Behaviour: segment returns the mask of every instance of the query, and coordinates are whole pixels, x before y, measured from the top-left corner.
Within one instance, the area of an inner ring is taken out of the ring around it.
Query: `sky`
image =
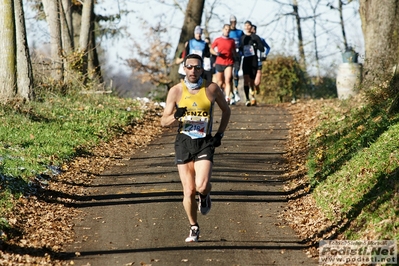
[[[121,14],[121,18],[103,26],[110,28],[122,28],[121,33],[117,39],[102,38],[99,42],[107,55],[105,59],[108,65],[116,71],[130,72],[124,61],[137,55],[132,52],[132,40],[138,41],[145,47],[148,41],[145,36],[148,27],[162,22],[168,29],[163,35],[163,40],[171,43],[172,47],[170,57],[173,58],[178,42],[185,12],[176,7],[175,2],[180,3],[182,10],[186,7],[188,0],[118,0],[114,1],[100,0],[94,11],[98,14]],[[235,15],[238,21],[237,27],[243,29],[244,22],[248,20],[257,25],[257,34],[265,39],[271,47],[270,56],[281,54],[298,56],[297,37],[294,16],[288,14],[292,13],[291,0],[278,0],[280,4],[275,0],[205,0],[205,7],[201,27],[205,28],[205,19],[212,11],[213,15],[208,24],[211,40],[221,35],[221,30],[224,23],[229,23],[230,15]],[[338,64],[342,63],[343,44],[338,12],[329,7],[328,3],[337,6],[338,0],[298,0],[300,17],[313,17],[312,6],[319,2],[317,11],[318,21],[316,29],[318,50],[320,54],[320,60],[325,73],[331,73],[331,69],[336,69]],[[360,19],[358,12],[358,0],[344,6],[344,19],[348,41],[360,55],[363,59],[364,47]],[[313,19],[302,20],[302,27],[305,44],[305,51],[307,55],[308,70],[313,71],[315,63],[313,33]],[[28,41],[37,45],[44,42],[48,39],[47,27],[45,23],[28,24]],[[130,10],[126,16],[123,11]],[[33,15],[28,13],[28,18]]]

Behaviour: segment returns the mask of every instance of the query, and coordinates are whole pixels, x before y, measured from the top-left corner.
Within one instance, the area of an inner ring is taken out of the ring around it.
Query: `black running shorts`
[[[228,67],[233,67],[233,65],[224,65],[216,64],[215,66],[216,72],[224,72],[224,70]]]
[[[192,139],[188,136],[184,134],[180,133],[176,135],[175,148],[175,164],[184,164],[191,161],[208,160],[213,162],[213,159],[215,148],[209,143],[211,139],[211,135],[206,136],[208,137],[197,139]]]
[[[252,57],[244,57],[242,68],[244,76],[245,75],[249,75],[250,79],[254,80],[255,79],[258,68],[258,62],[256,57],[254,56],[250,56]]]

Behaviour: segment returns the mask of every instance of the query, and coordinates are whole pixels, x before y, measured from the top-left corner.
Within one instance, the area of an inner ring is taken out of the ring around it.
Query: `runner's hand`
[[[179,107],[174,114],[174,117],[176,120],[182,117],[186,113],[187,109],[187,107]]]
[[[212,137],[211,142],[211,144],[215,147],[219,147],[221,145],[221,141],[223,136],[221,133],[217,133]]]

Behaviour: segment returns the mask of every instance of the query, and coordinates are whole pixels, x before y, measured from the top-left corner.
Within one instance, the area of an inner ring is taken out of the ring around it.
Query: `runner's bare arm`
[[[219,133],[223,133],[226,129],[230,118],[231,112],[230,108],[227,103],[226,101],[223,93],[219,86],[218,86],[214,83],[213,83],[209,86],[212,90],[215,97],[215,101],[218,105],[222,112],[222,116],[221,121],[219,125],[219,127],[217,131]]]
[[[176,120],[174,117],[175,108],[177,101],[178,98],[180,94],[180,91],[178,85],[176,85],[170,89],[167,96],[166,103],[163,114],[161,118],[161,126],[165,127],[170,125]]]

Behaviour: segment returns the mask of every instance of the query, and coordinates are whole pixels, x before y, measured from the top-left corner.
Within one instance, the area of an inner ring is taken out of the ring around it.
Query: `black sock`
[[[193,224],[195,225],[190,225],[190,229],[192,226],[197,226],[199,229],[199,227],[198,223]]]
[[[202,199],[206,198],[207,195],[202,195],[204,194],[199,193],[199,195],[201,198]]]
[[[245,94],[247,100],[249,100],[249,86],[244,86],[244,90]]]

